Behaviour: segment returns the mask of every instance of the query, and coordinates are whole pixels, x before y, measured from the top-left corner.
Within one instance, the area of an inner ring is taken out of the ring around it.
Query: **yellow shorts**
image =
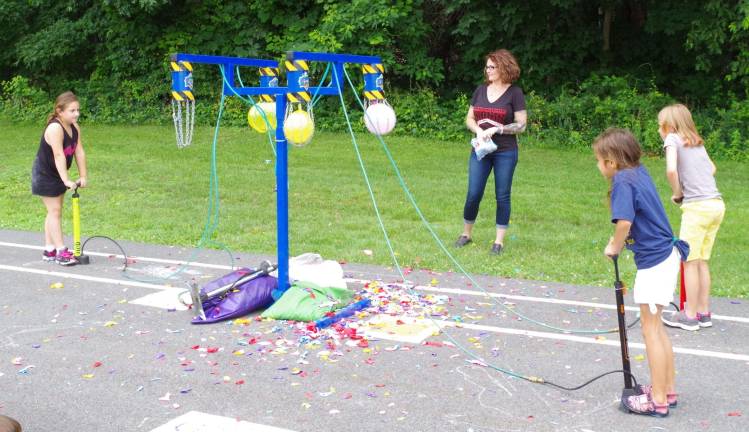
[[[687,261],[698,260],[696,259],[709,260],[716,236],[717,232],[724,217],[725,211],[725,205],[722,199],[711,199],[685,203],[681,206],[682,214],[681,224],[679,237],[690,245],[690,251]]]

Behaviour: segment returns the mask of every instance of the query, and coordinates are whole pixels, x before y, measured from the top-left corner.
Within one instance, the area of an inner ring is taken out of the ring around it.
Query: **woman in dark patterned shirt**
[[[472,241],[472,231],[490,172],[494,170],[495,194],[497,203],[496,214],[496,236],[491,248],[492,254],[501,254],[504,247],[504,236],[509,224],[511,205],[511,190],[513,175],[518,159],[518,147],[516,135],[525,131],[527,116],[524,94],[521,89],[513,83],[519,78],[520,69],[516,59],[508,50],[500,49],[487,55],[484,74],[486,81],[475,90],[471,102],[466,119],[466,126],[476,135],[477,141],[490,140],[497,146],[497,150],[479,159],[472,148],[469,160],[468,189],[463,215],[464,221],[463,232],[456,241],[455,246],[462,247]]]

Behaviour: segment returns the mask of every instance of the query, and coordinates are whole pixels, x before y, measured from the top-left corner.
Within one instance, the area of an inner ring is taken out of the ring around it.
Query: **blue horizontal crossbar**
[[[231,65],[251,67],[266,67],[279,68],[278,61],[259,59],[255,59],[234,57],[222,56],[200,55],[178,53],[172,56],[172,61],[185,61],[194,63]]]
[[[351,55],[347,54],[324,53],[308,52],[291,51],[287,53],[287,58],[289,61],[298,60],[312,61],[329,62],[351,63],[358,64],[377,64],[382,63],[380,57],[376,56]]]
[[[333,95],[337,95],[339,94],[338,89],[334,86],[321,86],[317,87],[309,87],[308,92],[314,95],[315,94],[323,95],[328,96]]]
[[[236,94],[244,96],[247,95],[261,95],[265,94],[270,95],[277,95],[284,94],[288,92],[288,87],[232,87],[234,91],[232,92],[225,92],[225,94],[230,96]]]

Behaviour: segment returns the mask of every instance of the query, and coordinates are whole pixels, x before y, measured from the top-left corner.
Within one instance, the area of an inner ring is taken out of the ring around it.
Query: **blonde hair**
[[[640,165],[640,159],[642,152],[640,145],[632,133],[628,129],[614,128],[608,128],[595,139],[592,146],[593,150],[601,159],[613,161],[617,165],[617,169],[633,168]]]
[[[697,131],[690,111],[684,104],[673,104],[663,108],[658,115],[658,121],[659,127],[663,131],[667,127],[680,136],[684,143],[685,147],[697,147],[703,145],[704,141]]]
[[[72,91],[67,91],[57,96],[52,113],[48,115],[47,124],[48,124],[54,119],[58,117],[58,111],[64,111],[70,103],[79,102],[77,97]]]

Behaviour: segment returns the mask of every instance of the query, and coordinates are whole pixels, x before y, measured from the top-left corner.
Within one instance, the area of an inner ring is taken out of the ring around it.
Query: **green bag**
[[[295,282],[283,295],[260,315],[265,318],[272,318],[278,320],[289,320],[305,322],[315,321],[325,316],[326,313],[334,311],[348,305],[354,297],[354,293],[344,288],[330,287],[321,287],[308,282]]]

